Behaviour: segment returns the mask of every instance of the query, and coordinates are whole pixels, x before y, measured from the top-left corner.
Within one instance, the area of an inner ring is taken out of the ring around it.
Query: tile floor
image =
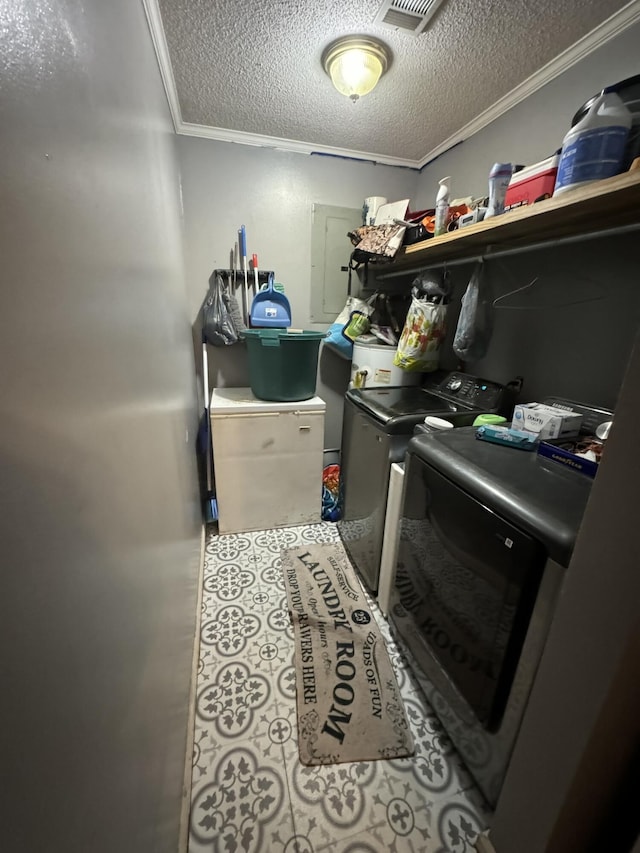
[[[401,645],[372,601],[372,608],[384,634],[416,742],[416,755],[410,758],[305,768],[298,760],[292,633],[280,565],[280,549],[307,543],[339,540],[335,524],[322,524],[251,533],[207,537],[199,672],[198,676],[189,853],[236,851],[246,853],[462,853],[473,851],[477,834],[486,827],[490,812],[432,710],[411,667],[409,654]]]

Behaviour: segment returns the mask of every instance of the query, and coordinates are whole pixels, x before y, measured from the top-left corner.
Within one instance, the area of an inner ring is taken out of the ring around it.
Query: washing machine
[[[395,579],[389,608],[390,619],[416,660],[430,702],[488,801],[495,807],[544,645],[565,570],[568,565],[592,484],[589,478],[533,453],[477,440],[475,428],[465,427],[412,438],[407,451]],[[584,424],[588,430],[611,417],[609,412],[585,409]]]
[[[427,383],[421,387],[404,387],[349,389],[345,396],[341,454],[341,487],[342,517],[338,524],[339,533],[352,562],[370,591],[375,594],[378,586],[390,471],[393,463],[403,461],[414,427],[430,415],[441,415],[460,423],[471,424],[478,413],[499,412],[506,400],[505,387],[489,380],[458,372],[447,372],[425,378]]]

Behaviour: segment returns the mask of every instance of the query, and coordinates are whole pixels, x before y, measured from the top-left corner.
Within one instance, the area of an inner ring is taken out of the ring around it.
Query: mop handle
[[[247,263],[246,240],[246,233],[245,226],[242,225],[239,233],[240,249],[243,259],[244,284],[245,306],[246,314],[245,321],[247,326],[249,326],[249,315],[250,309],[248,291],[248,270]]]
[[[239,232],[240,249],[240,253],[243,259],[243,268],[246,273],[247,270],[247,262],[246,239],[246,232],[245,227],[243,224]]]

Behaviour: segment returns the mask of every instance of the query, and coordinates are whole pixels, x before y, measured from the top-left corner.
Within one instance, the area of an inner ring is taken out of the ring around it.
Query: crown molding
[[[176,85],[160,11],[157,0],[142,0],[155,51],[174,127],[177,133],[179,127],[182,123],[182,117]]]
[[[640,20],[640,0],[633,0],[517,86],[510,92],[424,156],[417,165],[421,168],[454,146],[469,138],[577,63]]]
[[[373,163],[380,165],[386,165],[418,170],[419,166],[418,161],[405,159],[396,157],[329,146],[319,145],[291,139],[266,136],[240,131],[181,122],[176,129],[178,134],[227,142],[309,155],[316,154]]]
[[[510,92],[418,160],[413,160],[373,153],[320,145],[300,141],[183,122],[170,56],[157,0],[142,0],[145,10],[175,130],[177,134],[309,155],[316,154],[418,170],[457,144],[469,138],[600,47],[640,20],[640,0],[633,0],[516,87]]]

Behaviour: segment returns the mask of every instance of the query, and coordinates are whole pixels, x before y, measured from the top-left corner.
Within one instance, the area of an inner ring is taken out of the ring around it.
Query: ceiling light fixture
[[[355,102],[362,96],[371,92],[390,65],[391,55],[389,48],[381,42],[367,36],[349,36],[334,41],[323,51],[322,64],[325,71],[330,77],[336,89]]]

